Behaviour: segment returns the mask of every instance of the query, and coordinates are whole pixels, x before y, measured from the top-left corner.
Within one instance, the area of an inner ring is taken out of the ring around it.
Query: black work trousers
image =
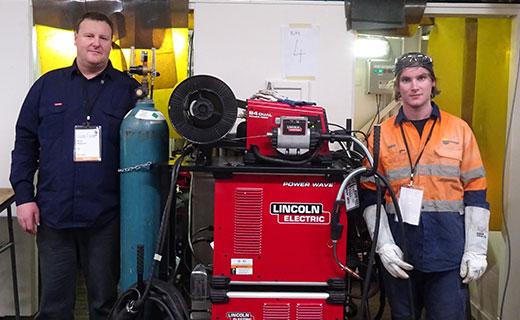
[[[41,292],[40,307],[35,319],[73,319],[74,311],[77,274],[80,268],[84,276],[87,289],[87,296],[89,308],[89,316],[91,320],[106,319],[117,297],[117,286],[119,279],[119,220],[118,216],[103,226],[88,228],[54,229],[43,225],[38,226],[37,241],[40,266]]]

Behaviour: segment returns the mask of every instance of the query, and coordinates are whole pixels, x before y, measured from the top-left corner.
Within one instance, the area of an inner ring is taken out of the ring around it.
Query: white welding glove
[[[408,279],[409,277],[405,270],[412,270],[413,266],[403,261],[403,254],[400,248],[396,245],[390,229],[387,216],[384,207],[381,207],[381,216],[379,232],[376,247],[376,251],[380,256],[382,262],[386,270],[395,278]],[[376,221],[376,204],[365,208],[363,215],[372,239],[374,234]]]
[[[463,283],[469,283],[470,281],[479,279],[485,271],[487,267],[487,263],[486,259],[487,253],[488,237],[490,213],[488,209],[481,208],[479,207],[469,206],[465,208],[465,248],[460,267],[460,275],[463,279]]]

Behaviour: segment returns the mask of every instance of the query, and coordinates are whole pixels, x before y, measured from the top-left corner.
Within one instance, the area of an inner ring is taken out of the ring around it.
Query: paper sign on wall
[[[294,77],[315,78],[317,73],[319,41],[319,27],[306,24],[302,24],[300,25],[296,25],[282,26],[282,47],[283,53],[284,73],[286,78]]]

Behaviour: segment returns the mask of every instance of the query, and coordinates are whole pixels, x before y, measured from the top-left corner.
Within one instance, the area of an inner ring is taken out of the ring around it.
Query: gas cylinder
[[[163,114],[154,108],[154,104],[152,100],[145,98],[138,101],[133,109],[127,113],[120,127],[120,194],[121,203],[120,214],[120,263],[121,271],[119,289],[125,291],[138,281],[138,270],[144,271],[142,275],[145,280],[149,278],[161,219],[161,193],[160,186],[161,182],[160,171],[157,164],[166,164],[168,160],[168,146],[169,140],[167,123]],[[138,258],[137,252],[139,247],[143,254],[139,258],[144,265],[139,266],[137,262]]]

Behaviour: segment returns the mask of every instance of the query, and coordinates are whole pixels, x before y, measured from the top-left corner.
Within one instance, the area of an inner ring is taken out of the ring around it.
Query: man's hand
[[[409,279],[409,276],[406,272],[407,271],[413,270],[413,266],[407,263],[403,259],[403,254],[401,250],[397,245],[389,243],[385,243],[379,248],[378,252],[380,256],[382,264],[385,268],[393,277],[403,279]]]
[[[36,202],[28,202],[17,206],[16,211],[17,219],[19,224],[24,231],[34,235],[37,233],[37,227],[40,222],[40,218],[39,209]]]
[[[463,283],[468,283],[474,280],[478,280],[483,274],[487,267],[487,260],[486,262],[488,239],[490,214],[489,210],[481,207],[467,206],[465,209],[465,248],[460,267],[460,275],[463,279]]]
[[[463,279],[463,283],[467,284],[468,283],[474,280],[478,280],[482,276],[485,271],[487,267],[486,254],[478,254],[470,252],[466,252],[463,256],[460,268],[460,275]]]
[[[403,260],[403,254],[400,248],[396,245],[390,229],[387,215],[384,208],[381,206],[381,217],[379,229],[379,234],[376,246],[376,252],[380,255],[381,261],[386,270],[395,278],[408,279],[409,275],[405,272],[412,270],[413,266]],[[370,235],[373,240],[376,221],[376,204],[365,208],[363,215]]]

